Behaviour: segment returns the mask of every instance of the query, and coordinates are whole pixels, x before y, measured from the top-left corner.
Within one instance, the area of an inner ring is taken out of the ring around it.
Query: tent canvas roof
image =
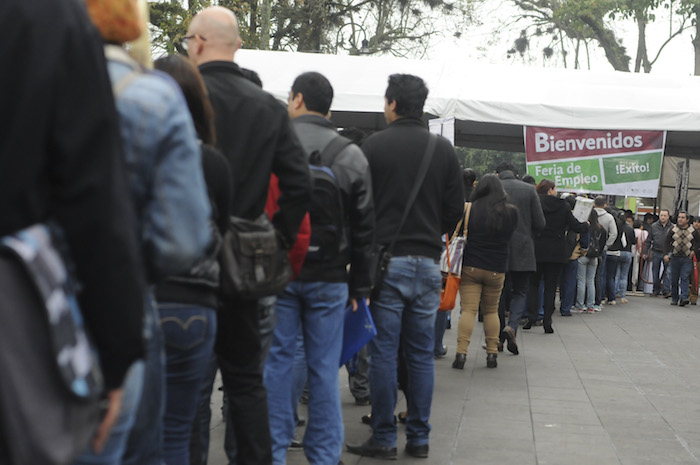
[[[241,50],[236,53],[236,63],[259,73],[266,90],[285,102],[295,76],[307,71],[317,71],[325,75],[333,85],[335,94],[332,109],[334,122],[341,127],[355,126],[366,129],[378,129],[385,126],[383,114],[383,97],[389,74],[408,73],[420,76],[425,80],[430,91],[425,107],[426,112],[436,117],[456,117],[455,145],[512,151],[524,151],[522,125],[592,129],[668,130],[666,154],[700,158],[700,77],[681,77],[615,72],[594,72],[562,69],[491,65],[456,60],[448,61],[413,60],[389,57],[325,55],[306,53]]]

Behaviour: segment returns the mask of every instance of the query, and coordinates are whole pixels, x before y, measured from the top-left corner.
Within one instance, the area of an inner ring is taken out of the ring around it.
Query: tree
[[[167,53],[182,52],[180,42],[193,15],[205,7],[216,4],[228,7],[237,14],[245,48],[300,51],[329,53],[344,49],[358,54],[365,44],[364,53],[392,53],[398,55],[420,56],[427,51],[431,37],[445,33],[445,28],[435,26],[439,18],[449,18],[447,33],[459,34],[471,21],[471,0],[279,0],[273,4],[271,0],[190,0],[184,8],[182,0],[162,0],[150,2],[154,45]]]
[[[668,43],[687,29],[688,12],[677,14],[675,25],[672,21],[668,36],[651,58],[647,42],[646,29],[647,24],[656,19],[656,12],[663,8],[672,12],[672,0],[512,0],[523,12],[517,19],[528,23],[509,53],[519,52],[522,56],[529,47],[529,39],[535,36],[542,36],[544,31],[553,37],[543,50],[544,58],[550,58],[556,48],[561,54],[566,68],[568,51],[573,46],[575,52],[574,67],[579,67],[579,54],[582,44],[587,52],[590,43],[597,43],[603,50],[608,61],[616,71],[630,71],[631,56],[615,32],[614,25],[618,20],[632,20],[637,26],[637,45],[634,63],[634,71],[648,73]],[[687,2],[696,2],[699,0],[681,0]],[[676,13],[680,13],[682,9],[677,9]]]
[[[460,147],[455,147],[456,154],[462,168],[470,168],[474,170],[479,177],[488,173],[494,173],[497,166],[503,162],[509,162],[513,164],[522,177],[526,172],[526,157],[525,153],[489,150]]]

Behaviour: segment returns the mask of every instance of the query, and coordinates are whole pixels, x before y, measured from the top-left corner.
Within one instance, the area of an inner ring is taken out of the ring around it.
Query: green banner
[[[659,179],[662,160],[662,152],[657,153],[637,154],[626,156],[608,157],[602,159],[604,170],[606,184],[614,184],[627,183]]]

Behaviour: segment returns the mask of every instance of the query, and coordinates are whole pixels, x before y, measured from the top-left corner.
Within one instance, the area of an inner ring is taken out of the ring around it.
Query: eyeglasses
[[[200,40],[204,41],[208,40],[206,38],[198,34],[191,34],[193,35],[185,36],[182,40],[182,46],[185,51],[188,51],[188,44],[190,39],[197,38]]]

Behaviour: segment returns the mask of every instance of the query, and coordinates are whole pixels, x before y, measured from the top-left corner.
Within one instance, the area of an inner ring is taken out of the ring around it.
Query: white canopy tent
[[[677,162],[689,158],[700,161],[700,77],[678,77],[616,72],[593,72],[561,69],[487,65],[456,60],[446,61],[409,60],[390,57],[323,55],[303,53],[240,50],[236,55],[236,61],[240,66],[254,70],[260,75],[264,89],[285,102],[295,76],[307,71],[317,71],[325,75],[334,87],[335,97],[331,108],[334,122],[341,127],[353,126],[368,130],[376,130],[385,126],[383,114],[383,97],[389,74],[408,73],[423,77],[430,91],[424,110],[433,117],[455,117],[455,145],[518,152],[524,151],[523,125],[587,129],[667,130],[666,154],[661,185],[674,187]],[[700,195],[700,178],[693,182],[691,170],[690,212],[697,215]],[[672,190],[661,195],[664,208],[673,200]]]

